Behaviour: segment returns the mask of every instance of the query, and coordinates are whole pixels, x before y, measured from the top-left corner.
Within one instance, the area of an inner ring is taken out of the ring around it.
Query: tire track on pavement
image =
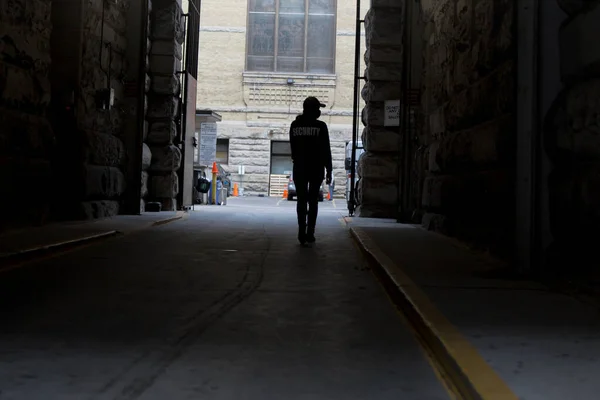
[[[243,277],[236,287],[214,301],[205,309],[200,310],[189,317],[180,330],[182,333],[169,341],[170,343],[161,348],[148,351],[129,365],[127,369],[108,382],[89,400],[133,400],[139,397],[150,388],[154,383],[168,368],[174,362],[183,355],[186,349],[198,340],[199,336],[230,311],[254,293],[260,286],[263,280],[265,263],[270,252],[272,242],[266,230],[264,223],[260,222],[258,214],[248,214],[259,222],[266,240],[266,247],[261,256],[260,262],[257,268],[252,268],[252,263],[248,262]]]

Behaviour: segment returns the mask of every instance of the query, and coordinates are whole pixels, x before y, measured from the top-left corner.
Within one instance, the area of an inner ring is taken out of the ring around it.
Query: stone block
[[[50,122],[43,116],[31,115],[15,110],[10,110],[3,109],[0,113],[0,154],[9,154],[18,151],[23,152],[32,157],[50,157],[52,153],[55,142],[55,137]]]
[[[435,142],[428,146],[427,151],[427,171],[430,172],[436,173],[441,171],[440,167],[437,161],[438,156],[437,156],[440,146],[440,142]]]
[[[561,74],[564,80],[569,81],[587,77],[596,76],[600,75],[600,49],[595,40],[600,36],[600,3],[596,3],[595,7],[578,15],[561,27],[559,33]]]
[[[170,56],[179,59],[177,60],[182,60],[183,54],[182,55],[183,48],[181,44],[174,40],[170,41],[160,40],[155,40],[152,45],[152,49],[151,54],[154,55]]]
[[[154,175],[151,177],[150,190],[152,198],[175,198],[179,191],[179,179],[177,173],[173,171],[172,173],[161,175]]]
[[[557,2],[561,8],[564,12],[571,16],[576,14],[586,9],[594,4],[596,0],[557,0]]]
[[[361,91],[361,96],[365,102],[382,102],[386,100],[397,100],[402,99],[401,82],[395,82],[369,81],[371,82],[366,82]]]
[[[398,202],[398,194],[397,183],[386,182],[374,179],[372,180],[366,180],[360,179],[358,186],[358,198],[361,206],[397,206]]]
[[[503,164],[513,156],[515,139],[513,117],[508,115],[467,130],[446,134],[442,139],[436,152],[436,162],[442,171],[482,169]]]
[[[150,147],[145,143],[143,143],[142,148],[142,170],[146,170],[150,167],[152,160],[152,153]]]
[[[150,66],[149,70],[153,76],[171,76],[179,73],[182,69],[182,64],[180,60],[171,56],[157,55],[150,55]]]
[[[161,211],[177,211],[177,202],[176,198],[167,198],[163,199],[159,199],[159,200],[162,205]]]
[[[511,170],[494,170],[475,172],[469,174],[433,176],[425,178],[423,186],[422,205],[429,211],[439,211],[443,214],[465,216],[488,210],[497,210],[497,213],[507,212],[511,209],[513,202],[512,192],[513,180]]]
[[[154,9],[152,23],[153,28],[152,31],[151,36],[154,41],[159,40],[174,40],[182,44],[185,37],[184,26],[184,22],[182,16],[183,13],[180,5],[175,1],[170,1],[160,5],[155,4]]]
[[[150,92],[152,81],[151,77],[147,74],[145,74],[145,88],[144,88],[146,93]]]
[[[87,199],[113,199],[118,197],[125,192],[126,185],[125,177],[121,170],[115,167],[98,166],[86,164],[83,168],[84,190],[84,197]]]
[[[361,120],[364,126],[371,127],[383,127],[385,121],[384,102],[367,102],[366,106],[365,106],[361,112]]]
[[[513,111],[514,107],[515,95],[513,87],[515,77],[513,62],[507,62],[496,70],[493,74],[479,81],[467,89],[451,97],[444,110],[445,124],[447,131],[453,131],[467,129]]]
[[[115,136],[107,133],[86,131],[84,137],[84,147],[85,161],[89,164],[114,167],[123,165],[126,158],[126,151],[123,142]]]
[[[401,8],[371,8],[366,14],[364,23],[366,44],[367,47],[378,46],[402,46],[403,42],[403,17]]]
[[[3,62],[0,66],[0,78],[2,81],[2,95],[0,98],[0,105],[10,109],[18,109],[33,114],[42,114],[50,104],[51,97],[50,92],[50,82],[47,76],[37,74],[32,70],[19,67],[19,66]],[[7,45],[5,52],[12,50],[16,52],[16,48],[11,48]]]
[[[404,0],[371,0],[371,8],[392,8],[402,10],[404,5]]]
[[[179,99],[173,96],[165,95],[153,95],[149,96],[148,107],[148,111],[146,115],[148,120],[164,119],[168,119],[170,120],[175,119],[179,112]]]
[[[151,124],[147,139],[147,143],[151,145],[168,145],[173,143],[173,139],[177,136],[177,129],[176,125],[174,121],[156,121]]]
[[[376,180],[383,183],[398,183],[398,178],[397,174],[398,172],[397,157],[380,154],[374,154],[370,152],[364,152],[361,156],[358,162],[358,166],[357,171],[360,178],[367,181]]]
[[[142,171],[141,176],[141,197],[144,198],[148,195],[149,191],[148,187],[149,181],[149,176],[148,172],[144,171]]]
[[[371,46],[366,49],[364,56],[364,61],[368,67],[371,63],[390,63],[394,64],[401,63],[403,51],[401,46],[384,46],[380,47],[376,46]]]
[[[549,156],[555,163],[568,162],[573,158],[580,159],[600,159],[600,121],[597,116],[600,109],[600,79],[592,79],[572,86],[564,90],[553,104],[546,117],[544,133],[544,143]]]
[[[447,235],[451,235],[452,233],[447,216],[441,214],[429,213],[424,213],[421,223],[421,226],[425,229]]]
[[[154,76],[151,87],[153,92],[157,94],[177,96],[179,95],[181,88],[180,79],[175,75],[168,76]]]
[[[559,167],[552,171],[549,177],[549,199],[551,230],[553,235],[556,239],[571,235],[578,231],[597,232],[597,228],[600,221],[600,162],[579,162],[570,167]]]
[[[397,218],[397,207],[393,205],[364,204],[360,204],[355,211],[355,216],[363,218]]]
[[[383,63],[375,62],[371,61],[367,66],[364,74],[367,81],[395,81],[399,82],[403,79],[402,74],[402,64],[398,63]]]
[[[389,153],[398,153],[399,142],[400,137],[398,129],[394,130],[389,128],[373,126],[364,127],[361,138],[364,149],[370,152]]]
[[[99,200],[97,201],[88,201],[79,203],[79,217],[85,219],[93,219],[106,218],[114,216],[119,214],[119,201],[103,200]]]
[[[181,164],[181,152],[178,147],[171,145],[166,146],[151,146],[152,156],[152,162],[151,166],[149,170],[159,172],[167,172],[176,171],[180,168]]]

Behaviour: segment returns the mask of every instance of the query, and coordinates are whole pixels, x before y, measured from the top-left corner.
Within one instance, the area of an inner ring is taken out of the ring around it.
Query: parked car
[[[352,180],[351,178],[352,166],[352,142],[348,142],[346,146],[345,153],[345,166],[347,177],[346,187],[346,191],[345,196],[347,201],[351,200],[350,199],[351,184]],[[358,139],[357,143],[357,147],[355,150],[355,175],[354,179],[355,185],[356,190],[359,178],[357,170],[358,162],[360,158],[365,152],[362,146],[362,141]]]
[[[287,190],[288,190],[287,200],[291,201],[295,197],[297,197],[296,189],[295,184],[293,180],[293,175],[292,173],[289,177],[288,186]],[[321,203],[324,199],[324,183],[322,183],[319,189],[319,195],[318,199]]]

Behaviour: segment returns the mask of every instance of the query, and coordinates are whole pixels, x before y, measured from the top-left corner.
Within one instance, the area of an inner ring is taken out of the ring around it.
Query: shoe
[[[305,228],[299,227],[298,235],[298,239],[300,243],[300,244],[304,245],[307,241],[306,232]]]
[[[313,229],[309,228],[307,233],[306,234],[306,241],[309,243],[315,243],[316,240],[314,234],[314,227]]]

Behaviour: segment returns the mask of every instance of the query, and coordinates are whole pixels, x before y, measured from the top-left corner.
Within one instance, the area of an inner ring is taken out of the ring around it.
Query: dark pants
[[[295,169],[293,177],[296,188],[297,200],[297,210],[298,224],[301,228],[308,227],[309,232],[314,232],[318,213],[319,190],[323,180],[323,174],[315,173],[311,173]]]

